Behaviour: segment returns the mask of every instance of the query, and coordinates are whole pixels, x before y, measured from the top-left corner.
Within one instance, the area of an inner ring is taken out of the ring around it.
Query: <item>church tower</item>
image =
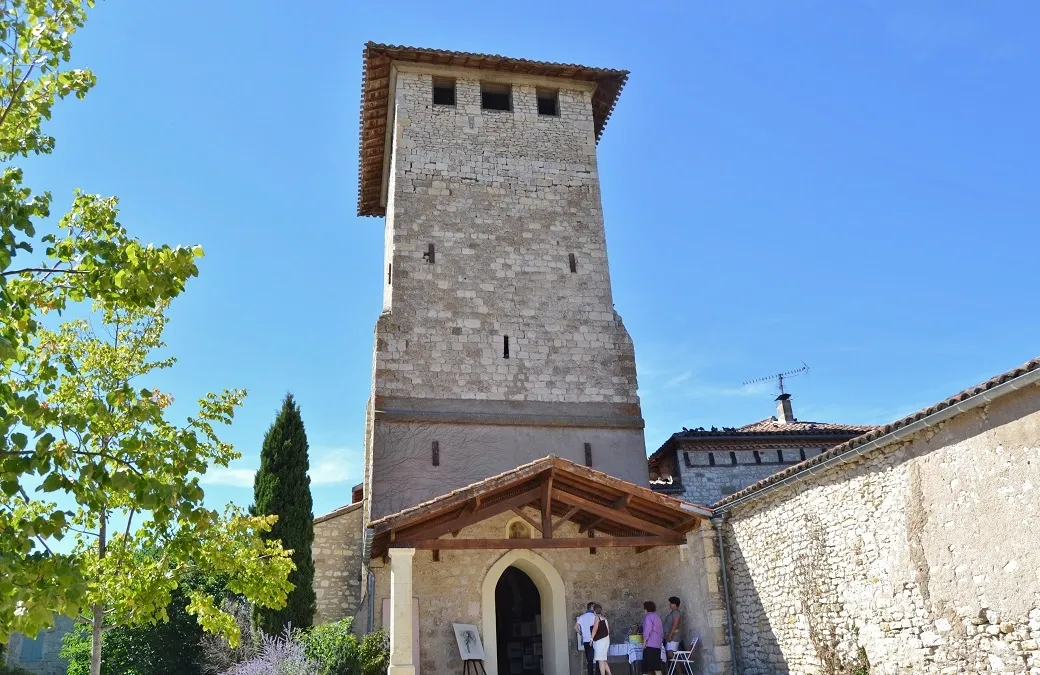
[[[359,203],[359,215],[385,216],[383,311],[376,324],[373,386],[366,427],[365,491],[372,520],[553,453],[642,486],[649,483],[632,341],[613,307],[595,146],[626,80],[627,72],[473,54],[367,44],[364,57]]]

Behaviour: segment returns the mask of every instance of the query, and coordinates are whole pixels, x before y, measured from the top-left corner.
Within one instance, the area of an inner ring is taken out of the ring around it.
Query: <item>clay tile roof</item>
[[[944,400],[910,415],[856,437],[827,450],[814,457],[776,473],[744,489],[726,497],[714,504],[713,509],[723,508],[735,501],[783,480],[795,474],[800,473],[837,456],[881,438],[926,417],[944,410],[988,391],[1004,383],[1036,370],[1040,369],[1040,356],[1018,367],[996,376],[984,382],[964,390]]]
[[[494,55],[381,44],[368,42],[363,52],[363,67],[360,120],[360,127],[358,216],[384,216],[386,210],[380,203],[382,185],[389,97],[390,67],[394,61],[461,67],[567,79],[598,84],[592,98],[595,134],[598,142],[628,77],[628,71],[588,67],[580,65],[533,61]]]
[[[780,423],[775,418],[771,417],[737,428],[735,432],[741,434],[758,433],[812,435],[812,434],[825,435],[836,433],[851,433],[860,434],[873,430],[876,426],[870,425],[855,425],[821,422],[803,421],[799,420],[792,423]]]

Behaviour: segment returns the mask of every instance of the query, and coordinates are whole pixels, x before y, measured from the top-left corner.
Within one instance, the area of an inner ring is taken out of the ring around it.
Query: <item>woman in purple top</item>
[[[660,675],[663,667],[661,653],[664,632],[661,619],[656,613],[656,604],[652,601],[645,601],[643,606],[646,613],[642,625],[642,635],[644,644],[643,665],[644,673]]]

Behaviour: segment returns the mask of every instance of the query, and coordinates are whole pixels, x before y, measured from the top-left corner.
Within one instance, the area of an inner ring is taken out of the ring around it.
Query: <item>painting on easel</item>
[[[483,661],[485,657],[478,629],[475,625],[452,623],[459,648],[461,660],[465,661],[474,660]]]

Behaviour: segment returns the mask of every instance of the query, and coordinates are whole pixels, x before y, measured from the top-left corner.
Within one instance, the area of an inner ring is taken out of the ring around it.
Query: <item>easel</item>
[[[478,659],[468,659],[464,661],[464,666],[463,675],[487,675],[483,665],[483,661]]]

